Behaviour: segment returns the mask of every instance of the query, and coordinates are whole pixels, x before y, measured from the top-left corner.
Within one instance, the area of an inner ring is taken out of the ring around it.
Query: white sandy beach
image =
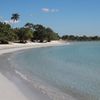
[[[0,54],[8,53],[20,50],[32,48],[46,47],[51,46],[58,46],[66,44],[65,45],[69,44],[70,43],[65,43],[61,41],[51,41],[53,42],[41,43],[31,43],[33,42],[24,44],[17,43],[13,43],[4,45],[0,45]]]
[[[0,75],[0,100],[28,100],[27,97],[24,96],[23,93],[20,92],[20,91],[14,83],[9,80],[1,74]],[[0,55],[5,54],[3,53],[8,53],[16,51],[21,50],[32,48],[45,47],[50,46],[54,46],[63,45],[64,43],[56,41],[52,41],[54,42],[46,43],[32,43],[22,44],[14,43],[6,45],[0,45]],[[38,100],[34,98],[33,98],[33,100]]]

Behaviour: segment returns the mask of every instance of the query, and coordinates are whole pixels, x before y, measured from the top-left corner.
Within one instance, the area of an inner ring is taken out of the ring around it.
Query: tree
[[[31,23],[27,23],[23,26],[26,28],[32,29],[33,30],[34,29],[34,25]]]
[[[11,20],[16,21],[18,20],[20,15],[17,13],[13,13],[15,14],[12,14]]]
[[[37,24],[38,25],[34,25],[34,30],[35,30],[33,34],[33,40],[38,40],[36,41],[43,42],[45,39],[45,27],[43,25]]]
[[[53,35],[54,33],[52,29],[50,28],[46,28],[46,38],[49,43],[53,38]]]
[[[84,36],[86,35],[80,36],[69,35],[66,35],[62,36],[62,39],[65,40],[78,41],[100,41],[100,37],[98,36]]]
[[[11,28],[12,27],[8,24],[0,22],[0,43],[8,43],[10,41],[14,41],[15,40],[17,36],[16,35]]]
[[[20,43],[26,43],[27,41],[28,40],[32,38],[32,31],[30,29],[26,28],[19,28],[21,29],[17,30],[16,35],[17,33],[18,38],[20,41]]]
[[[55,40],[59,39],[59,35],[56,33],[50,28],[46,28],[46,38],[49,43],[51,40]]]

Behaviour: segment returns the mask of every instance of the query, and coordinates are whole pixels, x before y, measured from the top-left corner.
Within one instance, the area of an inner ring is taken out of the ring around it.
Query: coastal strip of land
[[[54,46],[67,45],[70,43],[66,43],[62,41],[51,41],[53,42],[41,43],[34,43],[30,42],[25,44],[15,43],[8,44],[4,45],[0,45],[0,55],[6,53],[14,52],[15,51],[27,49],[34,48],[47,47]]]

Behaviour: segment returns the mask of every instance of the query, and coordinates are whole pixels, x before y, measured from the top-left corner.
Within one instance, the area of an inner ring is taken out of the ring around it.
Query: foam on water
[[[71,96],[67,94],[63,93],[56,88],[48,86],[48,85],[42,82],[41,81],[34,78],[34,80],[29,78],[28,75],[25,75],[20,72],[17,70],[15,70],[16,75],[17,74],[23,79],[33,84],[32,85],[32,86],[37,89],[43,94],[48,96],[51,100],[77,100]]]

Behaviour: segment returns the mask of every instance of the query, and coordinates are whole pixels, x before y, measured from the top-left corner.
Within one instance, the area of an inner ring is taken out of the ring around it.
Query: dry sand
[[[31,43],[33,42],[29,43],[31,42],[25,44],[13,43],[5,45],[0,45],[0,54],[8,53],[16,51],[21,50],[32,48],[46,47],[51,46],[55,46],[66,45],[70,43],[65,43],[61,41],[51,41],[53,42],[41,43]]]

